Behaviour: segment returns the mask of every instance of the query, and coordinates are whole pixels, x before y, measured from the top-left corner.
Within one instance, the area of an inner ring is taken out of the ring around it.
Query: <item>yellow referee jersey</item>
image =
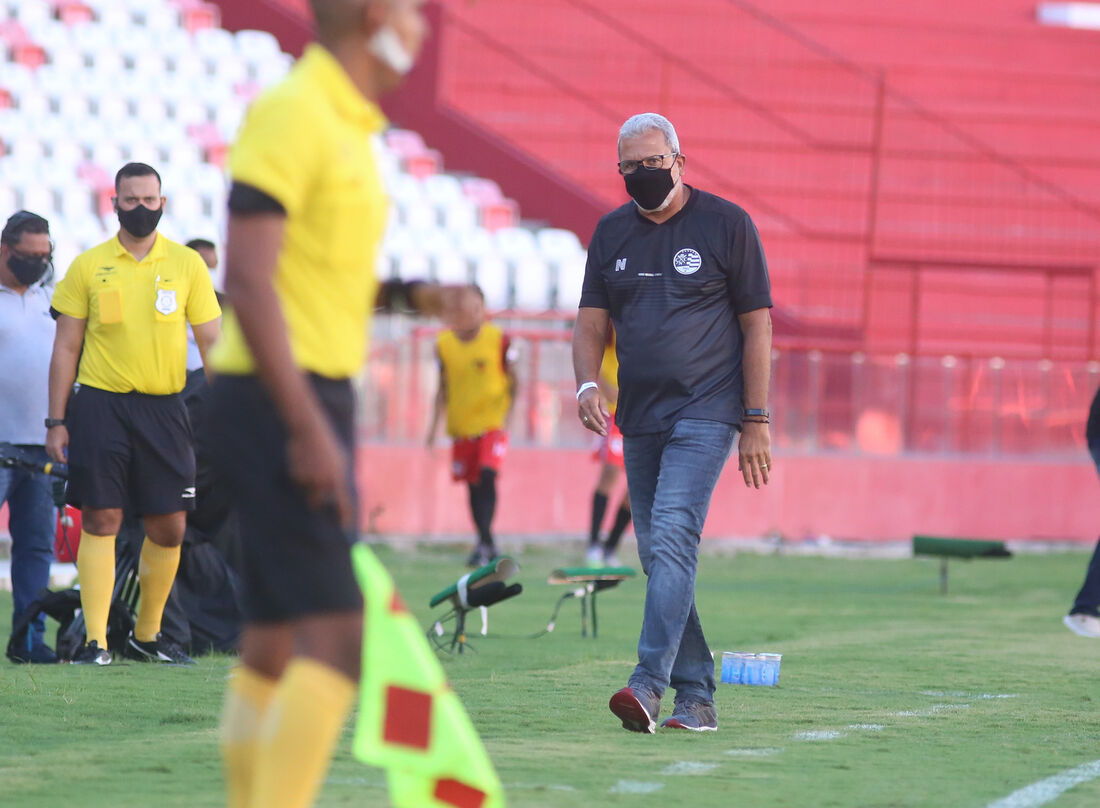
[[[286,211],[285,232],[274,279],[294,359],[301,368],[329,378],[349,378],[358,373],[366,357],[369,322],[376,294],[375,259],[385,228],[388,204],[370,139],[387,124],[378,107],[365,99],[333,56],[316,43],[308,48],[286,79],[259,97],[250,108],[230,157],[231,180],[251,186],[277,200]],[[212,353],[212,366],[219,372],[244,375],[254,370],[253,360],[235,317],[230,310],[223,321],[222,337]]]
[[[123,246],[117,236],[77,256],[54,292],[51,306],[62,314],[86,321],[84,341],[77,377],[78,383],[113,392],[164,395],[180,392],[186,382],[187,324],[199,325],[216,319],[221,313],[207,267],[198,252],[157,234],[152,250],[139,263]]]
[[[475,437],[503,427],[512,400],[506,365],[507,339],[500,328],[490,323],[484,323],[476,337],[464,342],[451,330],[440,333],[437,339],[437,350],[445,378],[447,399],[447,432],[452,437],[461,438]]]

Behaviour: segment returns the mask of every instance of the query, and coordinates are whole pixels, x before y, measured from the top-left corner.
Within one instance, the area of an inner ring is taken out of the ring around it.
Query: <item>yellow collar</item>
[[[321,45],[314,43],[307,47],[299,63],[299,67],[311,81],[316,82],[330,99],[340,115],[360,126],[365,130],[372,133],[380,132],[389,124],[381,110],[376,104],[365,98],[353,83],[343,67],[331,53]]]
[[[149,253],[138,263],[144,263],[147,261],[159,260],[165,256],[167,250],[164,237],[158,232],[153,246]],[[112,241],[114,245],[116,257],[128,256],[131,260],[136,260],[121,243],[119,236],[117,232]]]

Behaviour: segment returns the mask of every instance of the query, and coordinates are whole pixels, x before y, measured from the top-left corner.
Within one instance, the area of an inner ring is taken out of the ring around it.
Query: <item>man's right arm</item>
[[[48,418],[60,420],[65,418],[67,405],[75,380],[86,328],[86,320],[61,314],[57,318],[54,343],[50,362],[48,378]],[[67,463],[68,430],[64,424],[46,429],[46,447],[48,455],[56,462]]]
[[[573,360],[577,389],[584,384],[598,381],[610,318],[607,308],[583,307],[578,309],[573,338]],[[598,387],[590,387],[578,397],[578,414],[585,427],[601,435],[607,435],[607,425],[610,415],[601,403]]]

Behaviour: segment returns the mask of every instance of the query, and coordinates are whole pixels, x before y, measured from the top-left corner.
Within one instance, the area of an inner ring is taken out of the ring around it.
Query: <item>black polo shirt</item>
[[[756,228],[745,210],[712,194],[689,188],[690,197],[684,207],[668,221],[657,225],[640,214],[632,201],[601,218],[590,244],[580,306],[608,309],[616,331],[619,366],[619,393],[616,423],[626,437],[663,431],[682,418],[699,418],[740,425],[743,413],[742,335],[737,315],[772,305],[766,261]]]

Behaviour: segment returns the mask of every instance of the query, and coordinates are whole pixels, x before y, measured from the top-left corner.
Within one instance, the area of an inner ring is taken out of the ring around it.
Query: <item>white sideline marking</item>
[[[610,793],[645,794],[653,793],[665,787],[663,783],[650,783],[624,780],[620,780],[617,784],[610,789]]]
[[[896,712],[894,715],[904,717],[928,717],[946,711],[956,711],[970,708],[970,704],[935,704],[926,709]]]
[[[842,737],[846,734],[836,730],[816,730],[814,731],[801,731],[794,734],[795,740],[815,741],[832,740]]]
[[[777,748],[747,748],[745,749],[735,749],[727,750],[724,754],[740,757],[765,757],[779,754],[784,750]]]
[[[1037,808],[1054,800],[1066,791],[1078,785],[1100,777],[1100,759],[1059,773],[1031,784],[989,804],[986,808]]]
[[[1006,699],[1018,698],[1020,694],[974,694],[963,692],[923,691],[921,691],[921,695],[943,698],[969,698],[979,700]]]
[[[852,724],[847,726],[847,729],[853,730],[874,731],[880,731],[884,729],[884,725],[878,724]]]
[[[688,761],[682,761],[671,764],[661,771],[660,774],[667,775],[692,775],[703,774],[718,768],[719,764]]]

